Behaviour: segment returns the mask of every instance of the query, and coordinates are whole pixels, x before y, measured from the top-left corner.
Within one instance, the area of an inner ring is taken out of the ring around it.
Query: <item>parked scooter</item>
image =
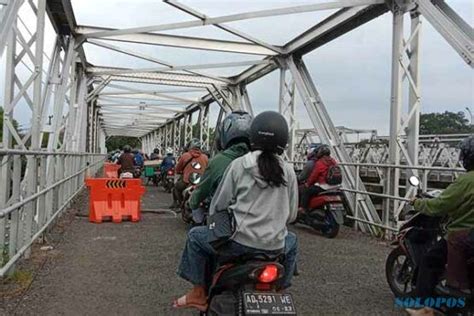
[[[201,315],[297,315],[292,295],[288,293],[282,293],[280,289],[282,278],[284,274],[284,268],[282,264],[283,255],[270,255],[262,253],[263,254],[254,254],[237,257],[219,258],[219,263],[215,273],[213,274],[209,288],[208,303],[208,310]]]
[[[324,237],[331,238],[336,237],[339,231],[339,227],[343,224],[344,220],[345,211],[342,198],[342,192],[337,188],[325,191],[311,198],[309,205],[309,209],[307,212],[298,215],[296,222],[309,226],[316,230],[321,232]]]
[[[395,248],[391,251],[386,260],[385,270],[387,281],[392,291],[396,297],[414,297],[419,264],[430,247],[446,234],[445,229],[446,217],[435,217],[415,212],[412,206],[408,205],[405,210],[401,215],[401,219],[407,219],[401,226],[395,240],[392,244]],[[454,291],[445,287],[446,270],[441,276],[435,290],[436,296],[451,297],[464,297],[469,296],[469,293],[453,292]],[[438,190],[422,193],[419,188],[416,196],[426,198],[434,198],[442,192]],[[408,180],[412,186],[418,187],[420,182],[417,177],[412,177]],[[474,272],[474,258],[469,259],[469,271]],[[466,302],[465,310],[472,307],[472,297],[470,302]],[[472,281],[474,276],[470,274],[471,286],[471,296],[474,285]]]

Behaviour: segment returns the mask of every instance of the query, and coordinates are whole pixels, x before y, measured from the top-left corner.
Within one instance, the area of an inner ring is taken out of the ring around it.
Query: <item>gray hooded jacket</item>
[[[283,249],[287,231],[286,224],[295,220],[297,215],[297,202],[298,192],[296,176],[292,167],[279,158],[285,174],[286,186],[274,187],[269,186],[260,176],[256,159],[262,151],[254,151],[234,160],[227,169],[215,193],[210,206],[210,215],[217,210],[231,209],[235,217],[237,228],[232,239],[245,246],[265,250],[274,250]]]

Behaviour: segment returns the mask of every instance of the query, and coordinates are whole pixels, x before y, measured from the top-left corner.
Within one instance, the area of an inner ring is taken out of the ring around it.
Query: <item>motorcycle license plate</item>
[[[292,296],[289,294],[263,293],[244,293],[244,298],[245,315],[296,315],[296,309],[295,309]]]
[[[330,210],[335,211],[344,211],[344,207],[343,204],[337,203],[332,203],[329,205],[330,209]]]

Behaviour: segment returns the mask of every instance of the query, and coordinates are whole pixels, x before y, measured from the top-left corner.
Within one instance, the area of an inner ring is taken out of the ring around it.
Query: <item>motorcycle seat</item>
[[[224,252],[218,254],[218,260],[219,265],[232,264],[243,264],[250,261],[258,261],[269,262],[274,261],[279,262],[283,261],[284,257],[284,253],[279,251],[274,253],[250,253],[238,256],[227,255],[224,250]]]

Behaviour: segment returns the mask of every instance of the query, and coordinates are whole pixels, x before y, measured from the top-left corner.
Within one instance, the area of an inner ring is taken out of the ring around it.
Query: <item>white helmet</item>
[[[173,153],[173,149],[169,147],[167,148],[166,149],[166,154],[168,155],[172,155]]]

